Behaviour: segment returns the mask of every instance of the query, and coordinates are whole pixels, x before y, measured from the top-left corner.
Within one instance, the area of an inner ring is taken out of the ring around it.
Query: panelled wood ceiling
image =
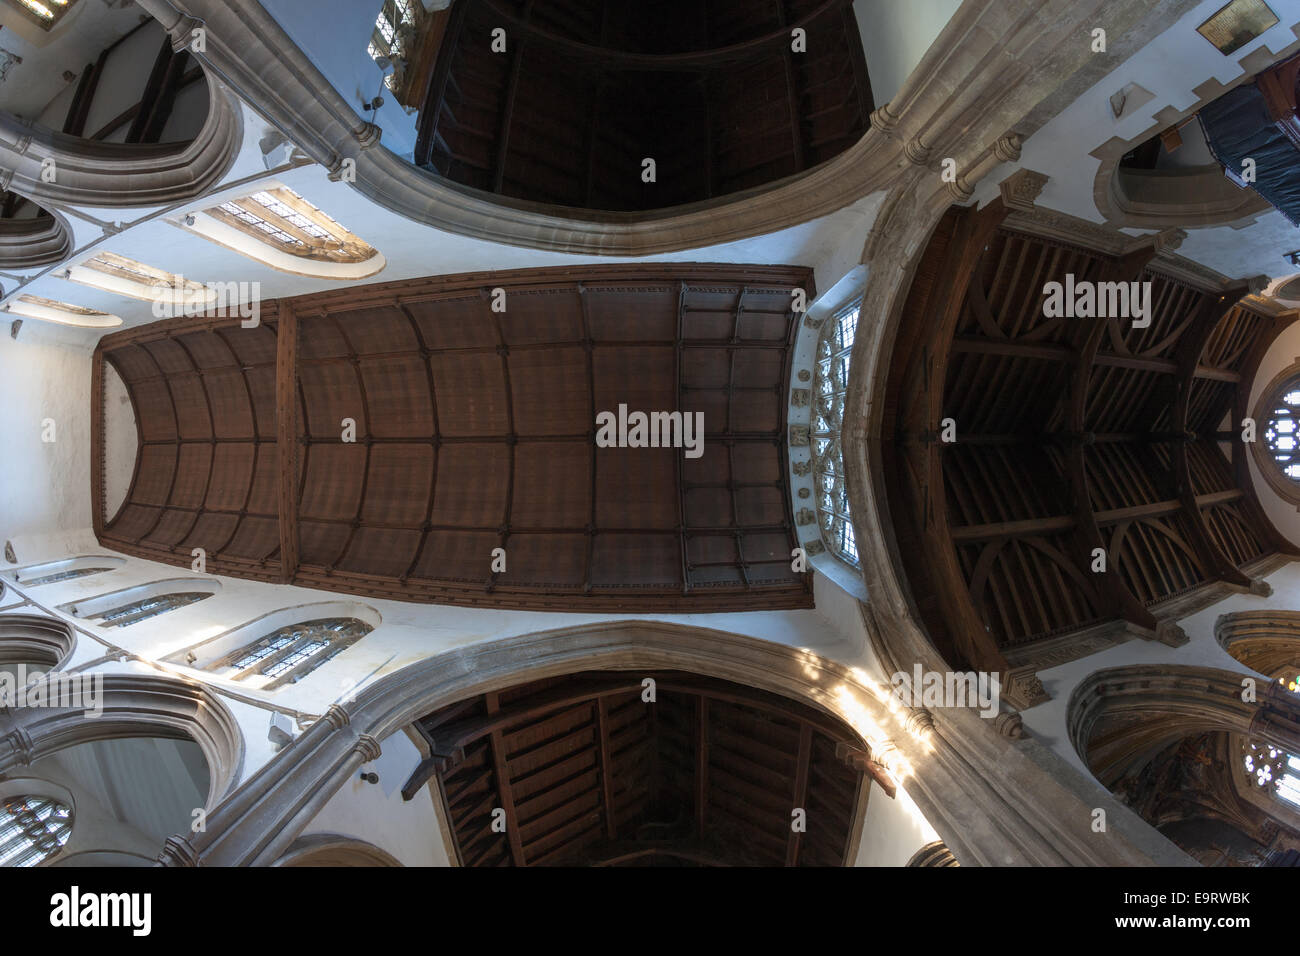
[[[803,268],[676,264],[591,267],[452,276],[375,285],[264,303],[258,327],[243,329],[238,318],[193,317],[159,322],[105,337],[96,352],[93,401],[98,534],[105,547],[189,567],[194,547],[205,549],[208,572],[402,600],[509,607],[635,611],[811,607],[811,583],[790,567],[795,535],[787,482],[785,412],[794,287],[812,290],[812,273]],[[703,412],[703,456],[689,459],[681,448],[597,448],[595,415],[624,403],[630,411]],[[139,441],[135,471],[125,502],[111,518],[104,513],[102,379],[105,361],[123,377],[135,412]],[[492,311],[493,288],[504,289],[504,312]],[[496,548],[505,550],[505,571],[491,569]],[[345,441],[343,420],[355,421],[355,441]]]
[[[1095,623],[1119,618],[1154,632],[1160,604],[1212,581],[1245,587],[1252,583],[1243,569],[1263,556],[1296,551],[1264,517],[1247,470],[1239,429],[1219,430],[1228,413],[1241,421],[1252,375],[1265,350],[1286,322],[1250,310],[1244,285],[1221,293],[1194,287],[1159,271],[1151,245],[1120,259],[1003,228],[1006,210],[998,200],[980,211],[951,209],[935,230],[914,277],[888,391],[887,440],[882,447],[897,530],[915,598],[932,637],[951,659],[984,669],[1006,672],[1005,652]],[[1150,326],[1139,329],[1128,319],[1045,317],[1044,285],[1074,281],[1150,281],[1152,301]],[[958,440],[944,444],[939,424],[951,417]],[[1105,549],[1107,570],[1093,573],[1096,548]]]
[[[634,5],[613,0],[459,0],[448,12],[428,91],[421,108],[415,161],[453,182],[518,199],[581,208],[630,211],[656,209],[726,195],[792,176],[840,154],[865,134],[874,105],[852,0],[680,0]],[[642,181],[644,158],[657,162],[655,182]],[[806,32],[806,50],[794,51],[792,31]],[[493,50],[493,32],[505,30],[505,50]]]
[[[630,865],[677,866],[756,865],[836,866],[845,864],[862,788],[882,772],[855,745],[853,732],[825,714],[793,701],[739,685],[677,672],[652,673],[588,672],[529,683],[450,705],[416,722],[432,753],[402,790],[407,799],[436,774],[462,866]],[[654,681],[654,702],[646,701],[645,679]],[[804,830],[795,825],[794,810],[803,810]],[[500,808],[505,817],[494,827],[492,814]]]

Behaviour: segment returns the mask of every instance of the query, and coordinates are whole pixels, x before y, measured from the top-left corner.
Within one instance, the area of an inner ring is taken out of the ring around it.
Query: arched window
[[[123,320],[116,315],[32,294],[22,294],[4,305],[5,311],[12,314],[54,323],[84,328],[111,328],[122,324]]]
[[[72,809],[67,805],[48,797],[32,796],[16,796],[0,799],[0,866],[21,867],[36,866],[59,852],[69,839],[72,828]]]
[[[850,360],[861,303],[860,298],[834,313],[823,327],[817,348],[811,436],[816,504],[823,542],[829,550],[853,566],[858,566],[859,559],[849,507],[841,444],[844,404],[848,385]]]
[[[295,191],[282,185],[269,185],[263,189],[178,218],[175,223],[210,240],[279,270],[294,274],[342,280],[364,278],[382,270],[387,262],[378,251]]]
[[[1300,379],[1293,379],[1281,388],[1269,408],[1267,422],[1264,432],[1264,439],[1270,455],[1284,475],[1295,481],[1300,481]]]
[[[219,582],[209,579],[189,579],[175,578],[132,587],[61,605],[60,610],[66,611],[82,619],[92,621],[102,627],[126,627],[195,603],[211,596],[221,589]]]
[[[269,690],[300,679],[349,647],[372,630],[372,625],[351,617],[317,619],[284,626],[248,645],[209,664],[205,669],[220,672],[233,679],[242,681],[257,677],[265,679],[262,689]]]
[[[1243,746],[1243,764],[1247,774],[1255,785],[1300,808],[1300,759],[1266,743],[1244,741]]]

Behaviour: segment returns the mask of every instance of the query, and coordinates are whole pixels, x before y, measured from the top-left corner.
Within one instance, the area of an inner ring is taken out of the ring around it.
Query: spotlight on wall
[[[385,104],[382,94],[387,76],[395,70],[390,58],[385,56],[375,57],[375,62],[381,71],[380,93],[375,96],[372,100],[363,102],[363,109],[367,111],[376,111]]]
[[[379,775],[374,772],[360,772],[360,778],[364,781],[371,784],[379,784]]]
[[[183,219],[185,226],[194,226],[196,222],[196,217],[192,214],[187,214]]]
[[[1294,250],[1283,255],[1284,258],[1289,261],[1292,266],[1300,266],[1300,250]]]

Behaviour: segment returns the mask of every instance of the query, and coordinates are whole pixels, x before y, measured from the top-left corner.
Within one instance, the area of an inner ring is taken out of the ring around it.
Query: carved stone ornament
[[[813,464],[811,460],[797,461],[792,463],[792,471],[797,476],[806,476],[810,474],[812,470]]]
[[[810,404],[811,393],[809,389],[803,388],[794,388],[791,394],[791,402],[792,406],[798,408],[806,407]]]
[[[820,540],[815,539],[804,543],[801,545],[807,555],[818,555],[824,553],[825,549]]]
[[[796,515],[796,521],[798,525],[803,526],[811,525],[816,523],[816,513],[811,509],[805,507],[800,509]]]
[[[1029,211],[1033,209],[1035,201],[1049,180],[1047,175],[1028,169],[1021,169],[1001,182],[999,186],[1004,203],[1008,208]]]
[[[789,441],[791,446],[798,447],[804,447],[808,446],[810,441],[809,426],[803,425],[792,425],[790,428],[790,434]]]
[[[1007,673],[1006,682],[1002,689],[1002,696],[1005,701],[1019,712],[1050,700],[1034,668],[1030,666],[1014,668]]]

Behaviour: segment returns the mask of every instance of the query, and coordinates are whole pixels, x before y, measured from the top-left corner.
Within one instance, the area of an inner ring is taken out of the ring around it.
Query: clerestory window
[[[813,398],[812,426],[810,435],[817,511],[823,542],[830,551],[851,565],[858,566],[859,558],[849,506],[841,443],[845,397],[848,389],[850,360],[861,303],[860,299],[836,312],[824,324],[818,343]]]

